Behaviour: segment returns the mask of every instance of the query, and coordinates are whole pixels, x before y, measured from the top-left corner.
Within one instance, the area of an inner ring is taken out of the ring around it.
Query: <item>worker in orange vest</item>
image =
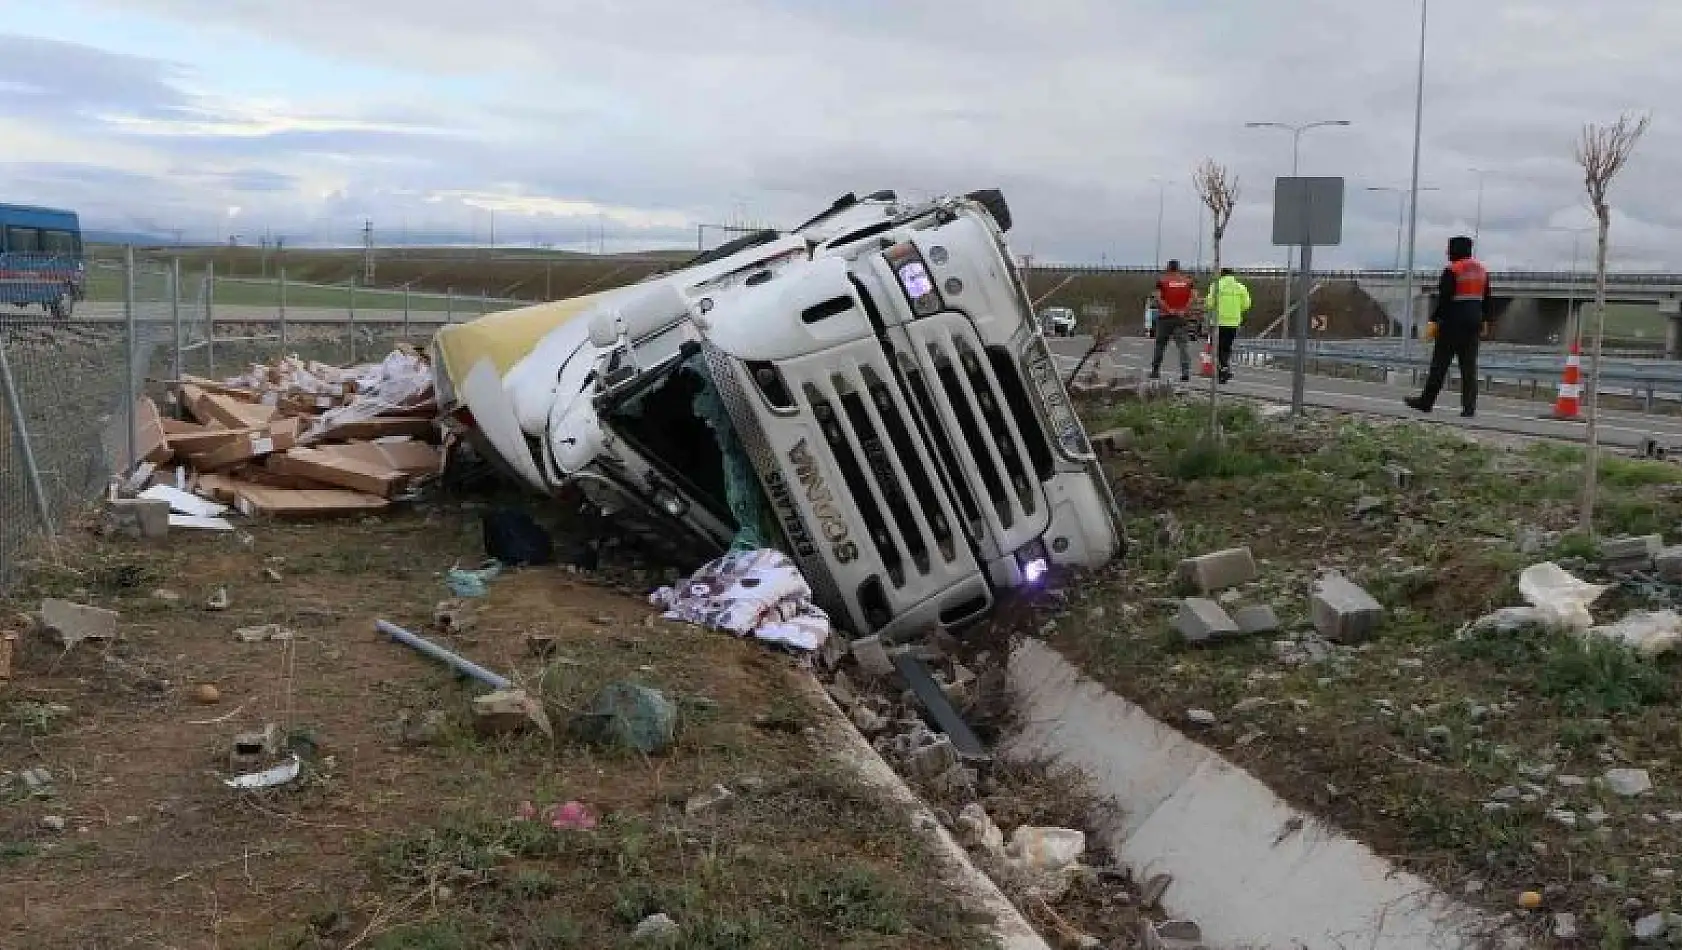
[[[1477,357],[1480,337],[1487,335],[1493,319],[1489,272],[1473,255],[1473,241],[1469,237],[1455,236],[1448,243],[1447,254],[1449,261],[1440,278],[1435,309],[1429,319],[1426,337],[1435,339],[1429,372],[1421,395],[1404,400],[1407,406],[1421,412],[1431,412],[1445,381],[1451,363],[1458,361],[1462,386],[1462,417],[1475,415],[1478,390]]]
[[[1161,366],[1170,339],[1177,344],[1181,370],[1180,380],[1184,382],[1190,380],[1190,360],[1187,336],[1196,284],[1189,275],[1181,271],[1179,261],[1175,259],[1168,262],[1166,271],[1158,278],[1154,297],[1159,308],[1155,324],[1155,340],[1150,379],[1159,379]]]

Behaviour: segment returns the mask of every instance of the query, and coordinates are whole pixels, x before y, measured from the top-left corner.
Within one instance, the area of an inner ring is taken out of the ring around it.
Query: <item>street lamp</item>
[[[1292,158],[1291,175],[1295,178],[1298,174],[1301,136],[1307,131],[1317,128],[1335,126],[1348,126],[1352,124],[1349,120],[1324,120],[1298,125],[1275,122],[1246,122],[1244,127],[1254,129],[1278,129],[1292,132]],[[1288,318],[1292,305],[1292,278],[1294,254],[1294,245],[1287,250],[1284,298],[1284,315]]]
[[[1155,262],[1156,267],[1160,270],[1162,265],[1162,239],[1166,188],[1168,184],[1172,183],[1170,179],[1163,178],[1159,176],[1153,176],[1151,180],[1159,184],[1159,203],[1156,227]]]
[[[1488,174],[1488,170],[1471,167],[1470,171],[1477,177],[1477,196],[1473,240],[1476,247],[1481,234],[1481,223],[1483,211],[1484,185],[1484,177]]]
[[[1422,131],[1423,89],[1428,16],[1428,0],[1421,0],[1420,35],[1416,87],[1415,125],[1412,155],[1411,187],[1409,209],[1408,241],[1406,270],[1403,276],[1404,306],[1402,353],[1404,357],[1411,355],[1411,343],[1414,332],[1414,296],[1413,292],[1417,231],[1417,199]]]
[[[1380,192],[1395,193],[1398,197],[1398,220],[1393,268],[1400,277],[1402,264],[1401,260],[1403,231],[1407,206],[1408,190],[1399,187],[1383,186],[1368,186],[1365,190],[1369,192]],[[1441,190],[1436,187],[1419,187],[1418,192],[1432,192]]]

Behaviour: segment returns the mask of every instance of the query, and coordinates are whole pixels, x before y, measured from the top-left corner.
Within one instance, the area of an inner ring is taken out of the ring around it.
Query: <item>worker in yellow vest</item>
[[[1219,382],[1226,383],[1232,379],[1230,364],[1233,345],[1245,314],[1252,307],[1252,298],[1247,286],[1234,275],[1231,268],[1223,268],[1219,277],[1210,289],[1206,302],[1207,309],[1215,317],[1218,333],[1217,356]]]

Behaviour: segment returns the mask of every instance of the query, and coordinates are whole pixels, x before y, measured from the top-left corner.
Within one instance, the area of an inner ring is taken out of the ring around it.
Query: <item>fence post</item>
[[[8,411],[12,421],[13,433],[21,452],[23,465],[28,479],[29,490],[44,532],[50,537],[56,535],[39,469],[33,450],[20,397],[17,390],[6,353],[6,335],[0,331],[0,388],[3,388]]]
[[[410,285],[406,282],[403,286],[403,309],[402,318],[403,338],[406,343],[410,337]]]
[[[347,328],[349,356],[349,364],[354,365],[357,360],[357,347],[355,334],[356,320],[356,284],[354,280],[349,284],[348,305],[348,323]]]
[[[124,301],[125,335],[124,345],[125,367],[123,414],[126,429],[124,473],[131,472],[138,460],[136,424],[137,407],[134,363],[136,355],[137,319],[135,304],[135,259],[132,245],[124,245]]]
[[[285,267],[281,266],[278,271],[278,319],[279,327],[278,331],[280,355],[284,358],[288,345],[288,331],[286,305],[287,301],[287,280]]]
[[[173,329],[172,380],[182,379],[183,369],[183,325],[181,307],[181,264],[179,256],[172,259],[169,277],[172,325]],[[173,400],[177,388],[172,386],[171,391]]]
[[[207,371],[213,379],[216,374],[215,347],[215,316],[214,312],[215,282],[215,270],[213,261],[207,261],[205,270],[203,300],[205,323],[207,366]]]
[[[484,316],[487,311],[488,305],[488,290],[482,285],[479,303],[479,316]]]

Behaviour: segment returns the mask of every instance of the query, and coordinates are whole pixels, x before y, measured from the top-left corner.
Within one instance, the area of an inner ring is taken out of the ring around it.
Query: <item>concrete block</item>
[[[1600,559],[1606,564],[1639,569],[1644,567],[1650,568],[1654,559],[1665,549],[1662,535],[1655,535],[1631,536],[1603,539],[1599,546]]]
[[[893,663],[879,637],[873,635],[852,641],[851,650],[862,671],[871,676],[879,677],[892,675],[895,670]]]
[[[534,725],[549,736],[554,734],[541,704],[522,689],[496,690],[475,698],[472,705],[475,728],[482,735],[494,735],[516,732]]]
[[[86,640],[109,640],[117,638],[117,625],[119,617],[117,612],[56,599],[48,599],[43,602],[40,614],[43,626],[58,637],[60,644],[69,647]]]
[[[1241,629],[1218,603],[1204,598],[1189,598],[1182,602],[1174,627],[1188,643],[1201,644],[1222,637],[1236,635]]]
[[[1135,434],[1131,428],[1116,428],[1104,432],[1092,437],[1091,441],[1095,451],[1100,455],[1116,455],[1130,448],[1134,444]]]
[[[919,778],[925,781],[934,781],[960,763],[955,747],[948,738],[942,736],[910,753],[910,770]]]
[[[1252,605],[1241,608],[1231,615],[1241,634],[1250,635],[1277,632],[1280,627],[1280,622],[1273,608],[1267,605]]]
[[[1414,474],[1411,470],[1399,465],[1391,464],[1385,466],[1384,470],[1389,480],[1390,486],[1397,490],[1406,490],[1412,487]]]
[[[1249,547],[1241,547],[1181,560],[1179,567],[1179,575],[1182,582],[1195,587],[1205,595],[1253,581],[1257,576],[1257,568]]]
[[[1682,546],[1674,546],[1665,548],[1659,552],[1655,559],[1656,570],[1662,579],[1672,583],[1682,583]]]
[[[135,539],[157,540],[168,536],[170,509],[169,503],[163,500],[132,498],[120,498],[108,502],[105,514],[105,526],[108,533]]]
[[[1322,637],[1335,642],[1357,642],[1370,636],[1383,620],[1385,610],[1370,594],[1341,575],[1332,574],[1322,578],[1316,582],[1311,600],[1314,625]]]

